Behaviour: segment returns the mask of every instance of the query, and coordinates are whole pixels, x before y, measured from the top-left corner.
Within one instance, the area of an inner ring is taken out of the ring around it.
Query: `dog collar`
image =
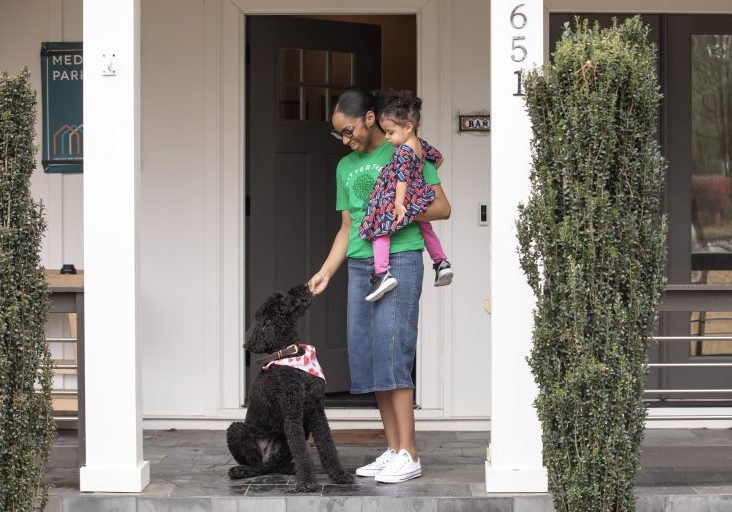
[[[281,359],[276,359],[265,364],[261,369],[265,371],[274,365],[288,366],[305,372],[322,379],[325,380],[325,377],[316,357],[316,350],[314,346],[302,344],[299,346],[304,349],[305,354],[295,357],[289,357]]]
[[[271,362],[284,357],[291,356],[297,354],[299,348],[297,344],[292,344],[285,348],[274,353],[265,356],[261,358],[257,359],[258,364],[265,365]]]

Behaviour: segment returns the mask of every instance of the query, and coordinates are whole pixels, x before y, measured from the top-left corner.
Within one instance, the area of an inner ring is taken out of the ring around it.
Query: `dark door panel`
[[[341,221],[341,214],[335,210],[335,173],[338,160],[349,150],[330,135],[330,114],[339,93],[352,85],[374,90],[380,87],[380,26],[280,16],[247,16],[247,168],[246,176],[248,203],[247,226],[247,323],[264,299],[276,290],[285,290],[308,279],[325,259]],[[300,325],[303,339],[317,347],[319,359],[327,376],[326,393],[346,393],[350,387],[346,343],[346,272],[342,269],[331,281],[326,293],[319,297]],[[247,372],[250,383],[258,371],[256,365],[250,365]]]

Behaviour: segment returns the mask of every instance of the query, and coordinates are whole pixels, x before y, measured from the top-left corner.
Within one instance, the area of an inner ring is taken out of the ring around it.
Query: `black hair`
[[[379,118],[387,100],[387,95],[380,90],[375,90],[370,92],[361,88],[352,88],[343,92],[340,96],[334,108],[334,112],[339,112],[348,117],[358,118],[365,116],[368,111],[374,112],[376,127],[381,129]]]
[[[380,118],[386,118],[394,122],[399,125],[404,126],[408,121],[414,125],[415,129],[419,126],[421,115],[420,116],[422,101],[420,98],[413,95],[411,91],[390,91],[384,94],[383,105],[379,112]]]
[[[374,94],[361,88],[351,88],[341,94],[335,106],[335,111],[343,114],[349,117],[362,117],[369,111],[376,113],[376,98]]]

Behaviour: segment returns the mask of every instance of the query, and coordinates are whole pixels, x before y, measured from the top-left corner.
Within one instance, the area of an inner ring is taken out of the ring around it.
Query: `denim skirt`
[[[413,388],[412,371],[415,359],[418,330],[419,302],[421,294],[424,269],[422,251],[406,251],[390,255],[390,271],[397,280],[399,285],[376,302],[367,302],[365,298],[370,288],[370,278],[374,268],[373,258],[359,259],[349,258],[348,266],[347,342],[351,382],[351,393],[357,394],[405,388]]]

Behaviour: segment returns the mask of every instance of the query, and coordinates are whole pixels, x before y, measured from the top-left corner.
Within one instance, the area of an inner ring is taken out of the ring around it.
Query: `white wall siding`
[[[49,0],[43,1],[3,0],[0,18],[0,71],[16,73],[27,67],[31,73],[31,84],[38,92],[38,101],[40,102],[40,56],[41,43],[45,41],[80,41],[82,37],[81,22],[81,0]],[[41,200],[46,208],[48,228],[42,247],[42,261],[48,268],[60,268],[62,263],[73,263],[79,268],[83,267],[81,175],[48,175],[42,172],[40,147],[41,141],[39,136],[37,143],[39,150],[37,154],[38,168],[32,179],[32,192],[35,198]],[[40,126],[40,108],[38,114],[38,126]]]
[[[213,278],[204,261],[205,242],[204,159],[204,2],[200,0],[157,0],[142,3],[142,80],[141,93],[142,169],[141,178],[142,204],[140,213],[143,363],[144,412],[159,415],[202,415],[205,409],[203,360],[205,346],[204,327],[204,288],[206,280]]]
[[[240,30],[241,12],[228,0],[142,0],[141,25],[141,122],[142,150],[140,210],[143,412],[148,418],[228,418],[241,415],[239,350],[241,339],[243,229],[241,225],[243,126],[241,120],[243,43]],[[441,418],[486,419],[489,413],[488,392],[489,317],[482,306],[489,293],[489,228],[477,226],[477,204],[489,198],[489,137],[456,134],[456,113],[487,109],[489,103],[488,48],[489,0],[442,0],[427,5],[435,25],[424,37],[425,47],[436,50],[420,57],[443,63],[432,75],[422,74],[422,88],[434,105],[426,120],[425,133],[446,151],[447,160],[440,173],[454,207],[451,221],[435,223],[456,270],[456,279],[450,288],[433,290],[431,270],[427,267],[424,298],[422,373],[426,409],[418,414],[432,425]],[[40,91],[40,42],[82,39],[81,0],[4,1],[0,21],[0,69],[16,71],[27,65],[33,73],[33,85]],[[56,268],[67,262],[83,269],[82,180],[80,175],[47,175],[39,170],[33,177],[33,194],[47,205],[48,230],[43,249],[43,264]],[[372,411],[341,413],[343,421],[374,421]]]
[[[478,225],[478,204],[490,200],[490,137],[472,134],[457,134],[453,128],[452,144],[447,158],[452,162],[449,184],[452,207],[452,244],[449,255],[455,262],[455,278],[453,282],[452,329],[448,342],[452,352],[452,365],[450,393],[451,413],[456,416],[488,416],[490,409],[489,393],[490,343],[489,335],[490,317],[484,308],[484,301],[490,297],[490,227]],[[489,47],[490,2],[486,0],[460,0],[452,2],[451,46],[452,105],[453,115],[488,110],[490,104]]]

